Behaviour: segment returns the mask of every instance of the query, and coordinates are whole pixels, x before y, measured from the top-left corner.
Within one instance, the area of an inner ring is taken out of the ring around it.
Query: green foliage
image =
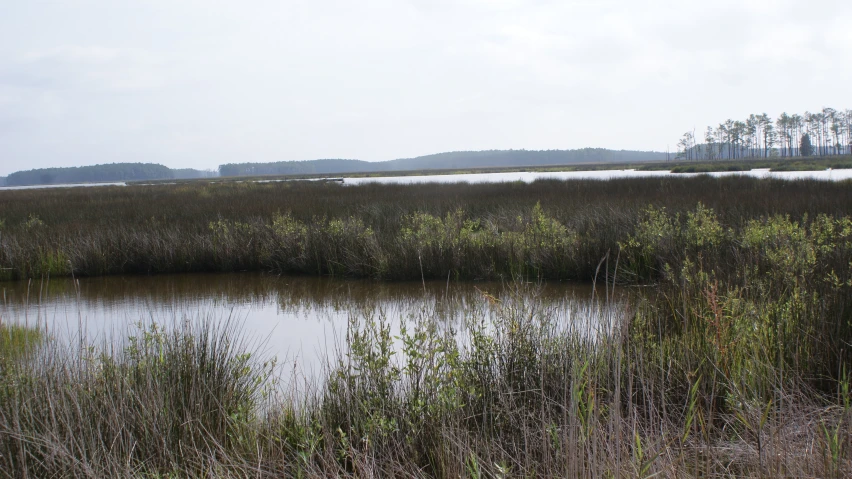
[[[695,263],[732,260],[729,245],[749,221],[781,214],[801,223],[806,211],[814,218],[851,208],[845,188],[838,183],[777,182],[743,178],[692,178],[565,182],[547,181],[534,184],[474,185],[370,185],[352,188],[320,183],[207,183],[77,190],[5,191],[0,197],[5,226],[0,237],[0,263],[10,277],[36,277],[49,271],[51,275],[72,273],[79,275],[251,270],[408,280],[436,278],[491,279],[515,277],[587,281],[594,277],[599,260],[611,251],[610,273],[614,272],[619,242],[627,249],[627,270],[623,260],[619,264],[618,279],[651,281],[665,270],[665,259],[690,255]],[[843,269],[832,261],[834,272],[843,277]]]
[[[759,272],[770,276],[776,281],[782,282],[792,286],[811,274],[816,263],[816,253],[815,246],[805,227],[787,217],[776,216],[765,220],[751,220],[744,229],[742,243],[745,249],[753,254],[758,261]],[[822,241],[831,241],[826,235],[827,231],[822,230],[820,236]]]
[[[605,252],[619,249],[602,275],[627,294],[560,317],[527,294],[484,292],[464,305],[463,322],[449,325],[430,309],[411,319],[352,311],[349,328],[327,371],[315,378],[298,377],[282,392],[271,368],[244,350],[234,336],[214,329],[144,327],[117,351],[85,347],[75,355],[45,354],[8,362],[0,386],[0,469],[13,476],[140,477],[250,477],[389,476],[409,474],[430,477],[624,477],[678,474],[688,477],[846,477],[852,467],[849,443],[849,345],[852,341],[852,225],[848,184],[693,178],[676,181],[662,180],[491,185],[340,188],[327,185],[186,185],[130,190],[0,195],[6,226],[0,239],[0,264],[13,266],[19,275],[63,274],[63,267],[92,272],[261,269],[274,271],[406,279],[436,277],[592,278]],[[573,319],[595,317],[592,327]],[[53,210],[60,199],[70,210]],[[521,280],[511,288],[531,288]]]
[[[812,156],[814,152],[814,149],[809,134],[805,132],[802,136],[800,140],[799,149],[800,154],[805,157]]]
[[[718,220],[714,211],[699,203],[694,210],[686,212],[685,218],[678,213],[671,214],[664,208],[649,207],[642,212],[634,231],[624,242],[618,243],[625,256],[625,274],[633,280],[651,280],[663,276],[671,277],[672,271],[694,259],[700,260],[716,256],[721,246],[730,239],[731,232],[726,232]]]
[[[30,215],[26,222],[22,225],[24,229],[31,230],[44,227],[45,223],[36,215]]]
[[[40,330],[17,325],[12,325],[0,324],[0,379],[14,360],[17,361],[31,353],[43,341],[43,336]]]

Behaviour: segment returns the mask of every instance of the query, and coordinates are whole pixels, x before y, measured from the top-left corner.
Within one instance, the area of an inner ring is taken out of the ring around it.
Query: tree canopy
[[[802,156],[811,156],[813,153],[813,147],[810,138],[809,134],[805,133],[801,138],[799,148]]]
[[[212,175],[214,173],[188,169],[178,170],[173,170],[163,165],[146,163],[114,163],[107,164],[77,167],[50,168],[36,169],[16,172],[9,175],[6,180],[7,186],[18,186],[48,184],[81,183],[112,182],[180,178],[192,178]]]
[[[678,143],[678,159],[703,160],[753,158],[776,156],[786,157],[799,156],[827,156],[852,154],[852,110],[840,110],[827,107],[816,113],[793,114],[783,113],[775,120],[767,114],[752,114],[744,120],[727,120],[716,127],[708,126],[704,134],[704,142],[700,143],[695,131],[686,132]],[[808,148],[803,148],[806,136]]]

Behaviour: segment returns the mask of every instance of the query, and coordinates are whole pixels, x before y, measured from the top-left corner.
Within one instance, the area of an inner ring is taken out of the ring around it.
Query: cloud
[[[0,83],[13,86],[61,90],[73,89],[112,92],[134,92],[163,88],[167,83],[166,63],[163,58],[148,51],[137,49],[122,49],[96,46],[64,45],[52,49],[39,51],[27,51],[0,68]]]
[[[852,1],[815,0],[806,4],[789,0],[644,1],[612,0],[362,0],[251,0],[244,2],[169,1],[119,2],[81,0],[73,2],[13,2],[0,18],[0,128],[7,131],[0,149],[44,166],[86,159],[93,163],[132,157],[206,168],[228,161],[348,157],[388,159],[452,149],[606,147],[660,149],[687,129],[759,112],[801,111],[832,105],[841,108],[852,105],[852,95],[843,82],[852,75],[847,59],[852,55]]]

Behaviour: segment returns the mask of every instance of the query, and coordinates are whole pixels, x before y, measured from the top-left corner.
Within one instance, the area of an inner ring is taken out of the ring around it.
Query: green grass
[[[7,221],[2,238],[6,264],[43,264],[11,260],[61,251],[78,273],[177,268],[189,261],[200,270],[266,268],[278,271],[399,278],[503,276],[520,294],[490,295],[462,305],[462,324],[445,324],[429,311],[410,319],[351,313],[349,326],[320,376],[290,376],[291,366],[278,368],[250,348],[233,324],[177,319],[175,329],[142,328],[121,349],[49,343],[28,360],[10,361],[0,381],[0,470],[14,477],[836,477],[852,475],[852,363],[849,352],[852,336],[852,193],[849,183],[700,177],[494,185],[375,185],[353,188],[319,184],[171,186],[0,195]],[[525,278],[598,278],[597,291],[627,291],[627,300],[606,305],[604,323],[563,324],[529,293]]]
[[[418,280],[422,278],[497,279],[521,275],[529,278],[591,280],[600,258],[635,231],[638,217],[647,206],[666,207],[670,212],[684,214],[699,203],[713,209],[724,226],[739,229],[750,219],[787,214],[797,221],[823,214],[838,216],[852,210],[852,191],[846,183],[699,177],[569,181],[546,180],[533,183],[482,184],[366,185],[350,187],[332,183],[229,183],[87,188],[74,190],[1,191],[0,203],[4,224],[0,238],[0,271],[6,279],[66,275],[143,274],[218,271],[273,271],[278,273],[367,277],[396,280]]]
[[[0,324],[0,371],[12,361],[16,361],[32,352],[42,342],[44,338],[39,330],[18,325]]]
[[[561,325],[524,282],[512,285],[513,292],[496,297],[486,293],[464,307],[464,324],[442,324],[427,310],[412,319],[353,314],[339,350],[330,352],[325,374],[304,378],[259,356],[232,322],[219,326],[200,315],[166,329],[150,325],[132,332],[123,349],[85,346],[79,350],[52,343],[36,361],[20,363],[0,379],[0,469],[10,477],[442,477],[847,477],[852,470],[848,360],[832,358],[827,369],[814,366],[822,353],[839,353],[848,337],[848,320],[830,322],[798,302],[804,296],[828,308],[848,289],[810,284],[810,273],[795,277],[799,291],[771,288],[771,275],[749,292],[703,276],[712,274],[695,266],[683,291],[680,277],[664,282],[656,293],[632,297],[622,306],[597,311],[613,328],[590,322]],[[778,269],[769,249],[740,264]],[[405,327],[393,336],[391,324],[399,319]],[[626,250],[646,245],[640,235]],[[799,341],[778,338],[779,332],[799,337]],[[635,268],[633,252],[621,257]],[[765,227],[785,229],[784,222]]]

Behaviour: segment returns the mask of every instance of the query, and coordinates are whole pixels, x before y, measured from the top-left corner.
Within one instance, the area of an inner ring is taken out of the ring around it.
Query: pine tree
[[[813,153],[813,147],[811,143],[810,134],[806,133],[801,136],[799,151],[801,156],[811,156]]]

